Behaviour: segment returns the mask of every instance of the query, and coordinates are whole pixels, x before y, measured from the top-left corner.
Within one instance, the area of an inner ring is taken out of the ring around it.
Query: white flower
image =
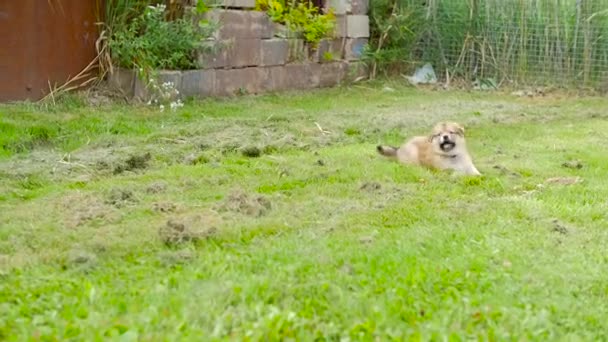
[[[165,106],[161,104],[159,107],[161,112],[163,112],[165,108]]]
[[[170,106],[171,110],[175,111],[176,109],[184,106],[184,105],[179,98],[178,100],[170,103]]]

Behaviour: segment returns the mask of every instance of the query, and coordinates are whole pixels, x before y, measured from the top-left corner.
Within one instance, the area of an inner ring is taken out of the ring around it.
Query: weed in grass
[[[260,156],[262,152],[258,147],[252,146],[247,146],[242,149],[241,152],[244,156],[252,158],[256,158]]]
[[[203,239],[213,237],[217,232],[218,218],[211,214],[193,214],[169,219],[165,224],[159,228],[158,233],[162,241],[167,245],[178,245],[186,243],[195,243]]]
[[[259,195],[252,196],[239,190],[231,192],[225,200],[223,204],[220,205],[218,209],[222,211],[226,211],[244,215],[257,217],[265,215],[272,207],[271,201],[266,197]]]
[[[146,187],[145,191],[150,194],[154,194],[161,193],[166,191],[168,187],[167,183],[162,181],[158,181],[151,184]]]
[[[128,189],[120,188],[112,188],[107,196],[105,203],[113,206],[117,208],[121,208],[122,207],[136,204],[139,201],[133,191]]]
[[[151,159],[151,155],[149,152],[144,154],[138,155],[132,155],[122,163],[114,168],[114,175],[122,173],[126,171],[132,171],[144,169],[148,168],[148,163]]]

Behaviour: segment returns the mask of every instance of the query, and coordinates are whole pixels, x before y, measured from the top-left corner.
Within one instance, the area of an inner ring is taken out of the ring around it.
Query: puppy
[[[470,155],[467,149],[464,134],[464,128],[459,124],[452,122],[439,122],[433,129],[432,133],[428,136],[416,136],[399,147],[377,145],[377,150],[380,154],[405,164],[419,165],[424,167],[442,170],[446,170],[450,169],[462,174],[469,175],[481,175],[473,163]]]

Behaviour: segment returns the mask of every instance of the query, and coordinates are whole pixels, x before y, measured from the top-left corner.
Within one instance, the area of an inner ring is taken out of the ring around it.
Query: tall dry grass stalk
[[[386,19],[380,17],[387,14],[381,10],[392,6],[397,9],[393,17],[407,14],[408,20],[404,23],[412,34],[404,37],[384,33],[382,42],[385,52],[367,55],[369,59],[376,59],[376,63],[383,65],[399,64],[408,65],[406,61],[418,65],[425,62],[431,62],[441,75],[449,74],[454,77],[470,80],[492,78],[499,82],[512,82],[534,84],[552,84],[593,86],[602,81],[608,71],[608,0],[376,0],[372,5],[372,47],[376,44],[374,34]],[[388,50],[398,51],[390,54]]]

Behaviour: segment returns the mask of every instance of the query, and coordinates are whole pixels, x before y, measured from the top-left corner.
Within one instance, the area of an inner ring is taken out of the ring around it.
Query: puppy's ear
[[[458,124],[456,124],[456,133],[457,133],[462,136],[464,136],[465,132],[465,131],[464,127]]]

